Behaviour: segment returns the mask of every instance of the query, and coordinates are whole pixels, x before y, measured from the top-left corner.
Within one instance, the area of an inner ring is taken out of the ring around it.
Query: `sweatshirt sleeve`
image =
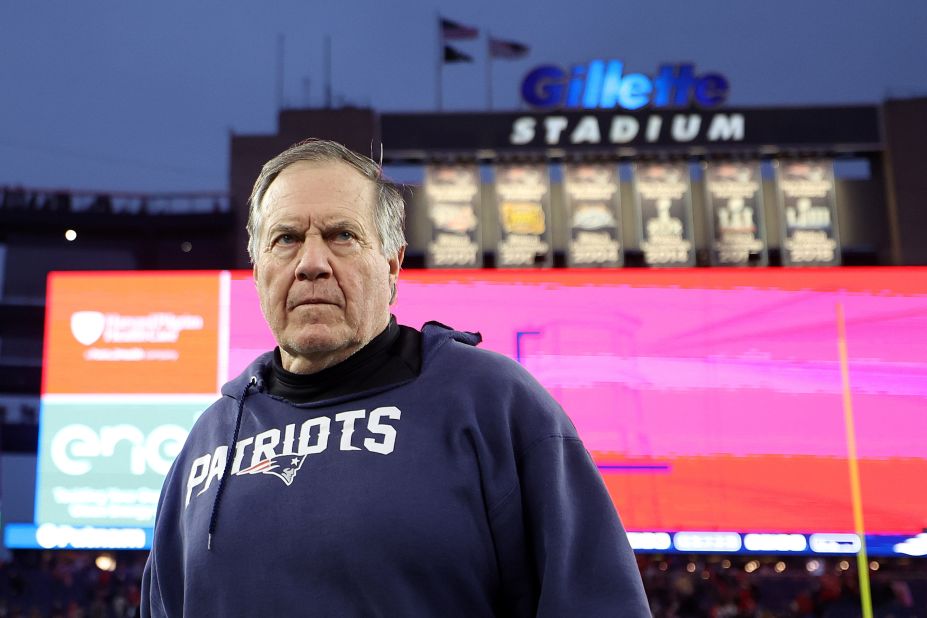
[[[519,486],[489,513],[508,610],[514,615],[543,617],[582,616],[591,618],[608,616],[647,617],[651,615],[636,562],[625,532],[595,464],[578,438],[558,435],[541,438],[526,449],[519,458]]]
[[[151,549],[143,573],[141,589],[141,599],[140,614],[141,618],[165,618],[183,615],[183,590],[184,572],[182,544],[179,522],[179,496],[180,492],[176,461],[165,481],[158,507]]]

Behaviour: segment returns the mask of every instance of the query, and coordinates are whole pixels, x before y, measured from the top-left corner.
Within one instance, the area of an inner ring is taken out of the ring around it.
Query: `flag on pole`
[[[493,58],[516,59],[526,56],[530,50],[529,46],[517,42],[498,39],[491,37],[489,39],[489,55]]]
[[[443,106],[443,67],[450,63],[473,63],[473,57],[446,43],[450,41],[462,41],[476,39],[479,34],[479,29],[444,18],[438,13],[436,15],[438,23],[438,54],[436,54],[436,66],[437,72],[436,87],[436,95],[437,109],[441,110]]]
[[[479,30],[473,27],[467,26],[457,22],[443,18],[439,18],[441,33],[443,40],[469,40],[477,38],[479,34]]]
[[[460,51],[457,49],[449,45],[444,45],[443,58],[444,63],[451,63],[472,62],[473,58],[469,55]]]

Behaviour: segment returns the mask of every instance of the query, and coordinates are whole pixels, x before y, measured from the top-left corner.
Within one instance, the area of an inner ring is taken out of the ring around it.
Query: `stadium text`
[[[608,120],[592,115],[587,115],[574,119],[559,115],[548,116],[541,119],[531,116],[522,116],[514,120],[509,138],[511,145],[526,145],[535,141],[539,134],[543,136],[544,143],[549,146],[568,144],[599,144],[605,142],[613,144],[630,144],[634,142],[656,143],[669,141],[683,143],[698,141],[718,142],[725,141],[743,141],[745,136],[745,119],[743,114],[726,114],[718,113],[703,119],[703,114],[674,114],[670,119],[656,113],[642,120],[630,115],[615,115]]]

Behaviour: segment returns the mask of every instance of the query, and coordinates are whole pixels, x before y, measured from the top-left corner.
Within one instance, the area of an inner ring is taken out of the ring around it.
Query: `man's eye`
[[[274,239],[274,244],[284,244],[282,245],[290,244],[295,241],[294,235],[287,233],[284,234],[281,234]]]
[[[335,234],[335,239],[340,242],[348,242],[355,239],[355,235],[349,231],[341,231]]]

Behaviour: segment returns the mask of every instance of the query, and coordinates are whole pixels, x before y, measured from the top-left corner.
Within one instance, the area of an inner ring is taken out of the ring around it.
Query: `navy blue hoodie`
[[[264,393],[264,381],[273,355],[266,353],[222,389],[223,397],[201,415],[167,477],[160,500],[152,548],[142,584],[142,616],[200,617],[365,616],[650,616],[641,581],[627,538],[594,463],[559,405],[520,365],[501,355],[474,348],[478,337],[428,324],[423,331],[421,374],[410,381],[345,397],[298,405]]]

